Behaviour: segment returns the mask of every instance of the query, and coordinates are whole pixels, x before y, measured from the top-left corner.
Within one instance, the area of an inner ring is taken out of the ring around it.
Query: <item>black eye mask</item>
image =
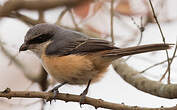
[[[44,34],[40,35],[37,37],[28,41],[27,44],[39,44],[47,41],[52,38],[53,35],[51,34]]]

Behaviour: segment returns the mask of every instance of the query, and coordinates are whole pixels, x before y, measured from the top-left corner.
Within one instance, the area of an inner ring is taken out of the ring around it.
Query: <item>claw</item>
[[[52,99],[56,102],[56,97],[59,92],[58,89],[56,89],[52,90],[52,91],[54,95],[53,95]]]
[[[56,101],[56,97],[59,92],[58,89],[53,89],[47,92],[53,93],[53,97],[47,100],[48,101],[50,101],[50,105],[54,99],[55,103]]]
[[[80,96],[81,96],[80,100],[79,104],[80,102],[80,106],[82,109],[82,105],[85,103],[86,93],[85,95],[81,94]]]
[[[67,83],[65,82],[63,83],[62,83],[59,85],[58,85],[51,90],[47,92],[50,92],[54,94],[52,98],[51,98],[46,101],[50,101],[50,105],[51,104],[53,99],[56,103],[56,97],[59,92],[59,90],[58,89],[65,84]]]

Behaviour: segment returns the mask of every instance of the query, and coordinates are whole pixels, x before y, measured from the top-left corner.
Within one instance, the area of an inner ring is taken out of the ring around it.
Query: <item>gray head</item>
[[[56,34],[55,33],[61,28],[57,26],[52,24],[42,23],[44,24],[38,24],[28,30],[27,34],[25,35],[25,39],[23,44],[21,46],[19,50],[19,51],[23,51],[30,50],[36,54],[36,55],[40,57],[42,52],[43,52],[44,47],[50,42],[52,41],[52,37]]]

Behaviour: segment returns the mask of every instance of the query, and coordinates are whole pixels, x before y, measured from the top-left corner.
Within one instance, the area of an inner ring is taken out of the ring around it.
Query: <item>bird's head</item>
[[[29,50],[33,52],[38,56],[40,57],[43,51],[46,47],[52,40],[53,37],[57,31],[57,30],[59,27],[55,25],[51,24],[44,23],[42,24],[38,24],[28,30],[27,34],[25,35],[24,42],[21,46],[19,50],[20,51],[24,51]]]

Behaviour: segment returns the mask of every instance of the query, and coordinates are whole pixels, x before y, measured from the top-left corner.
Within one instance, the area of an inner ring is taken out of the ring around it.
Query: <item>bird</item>
[[[161,43],[157,44],[150,44],[130,47],[122,48],[115,46],[112,42],[98,38],[94,38],[85,34],[58,26],[58,25],[46,23],[41,23],[43,24],[38,24],[30,28],[25,35],[24,42],[19,49],[19,51],[24,51],[29,50],[33,52],[40,60],[44,68],[47,72],[49,74],[60,84],[55,87],[51,90],[56,95],[60,87],[66,84],[75,85],[88,85],[85,89],[81,94],[81,99],[80,103],[83,103],[87,94],[90,84],[97,82],[101,79],[106,72],[108,67],[113,61],[117,59],[125,56],[154,51],[170,49],[171,44],[165,44]]]

